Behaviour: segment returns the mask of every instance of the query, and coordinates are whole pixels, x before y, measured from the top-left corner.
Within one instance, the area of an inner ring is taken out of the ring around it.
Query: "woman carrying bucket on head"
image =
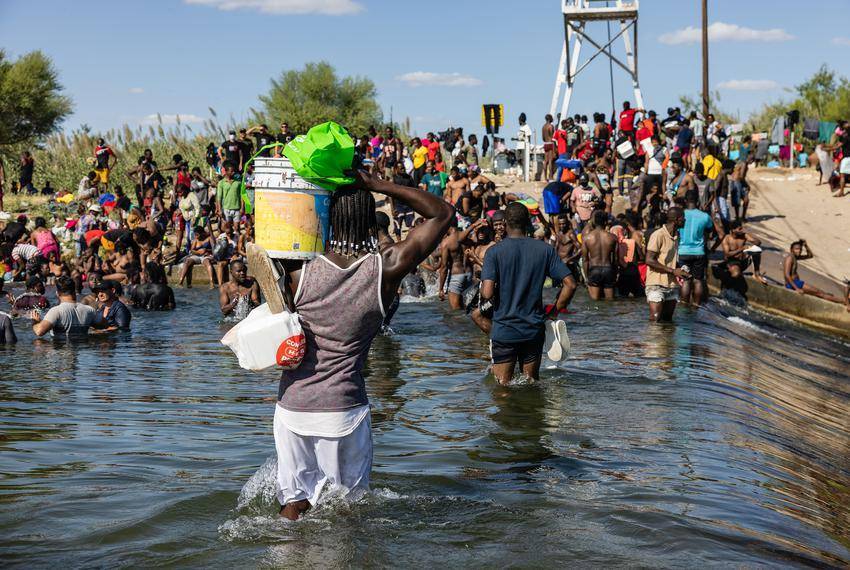
[[[249,261],[271,309],[284,306],[284,296],[292,296],[291,305],[298,313],[306,339],[306,352],[300,367],[282,373],[273,423],[278,459],[277,487],[282,516],[294,520],[316,503],[326,482],[349,493],[368,491],[372,459],[372,441],[368,399],[361,370],[374,337],[379,331],[387,308],[396,294],[402,279],[434,250],[453,219],[454,208],[432,194],[374,178],[360,170],[355,177],[346,180],[331,194],[329,208],[329,234],[325,253],[309,261],[286,261],[284,290],[279,286],[271,260],[261,247],[249,247]],[[372,191],[409,204],[425,221],[412,229],[405,240],[378,250],[375,203]],[[285,149],[286,154],[297,152],[300,136]],[[344,148],[344,162],[353,159],[353,142],[350,156]]]

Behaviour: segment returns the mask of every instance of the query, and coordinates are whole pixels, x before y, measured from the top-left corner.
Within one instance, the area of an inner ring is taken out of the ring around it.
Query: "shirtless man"
[[[455,166],[451,168],[449,179],[447,183],[444,195],[444,200],[450,204],[455,205],[464,193],[469,190],[470,184],[468,178],[462,175],[458,167]]]
[[[749,204],[749,186],[746,180],[748,169],[748,161],[742,160],[736,163],[730,176],[730,185],[731,201],[735,214],[736,219],[740,219],[746,223],[747,212]]]
[[[247,267],[242,261],[236,260],[230,263],[230,281],[220,287],[220,305],[223,315],[227,316],[233,313],[241,298],[247,298],[251,309],[260,305],[260,291],[257,281],[247,275]]]
[[[607,214],[602,210],[596,210],[593,215],[593,229],[583,236],[581,248],[583,263],[586,270],[588,291],[591,298],[596,301],[604,297],[609,300],[614,298],[614,288],[616,284],[617,276],[616,270],[618,241],[615,235],[607,230]]]
[[[756,237],[746,232],[740,220],[736,220],[731,224],[730,231],[723,239],[721,243],[725,259],[730,275],[734,279],[739,279],[752,260],[755,279],[763,284],[767,285],[767,280],[760,274],[761,250],[761,241]],[[755,252],[752,248],[758,248]]]
[[[472,234],[485,224],[485,220],[480,220],[461,231],[454,226],[450,226],[448,232],[441,245],[441,251],[442,259],[439,272],[439,296],[442,301],[446,295],[444,288],[448,276],[448,296],[450,307],[455,310],[463,309],[463,291],[472,284],[471,268],[468,262],[468,258],[464,252],[465,243]]]
[[[560,258],[578,280],[580,273],[578,266],[576,265],[582,254],[581,246],[572,228],[567,214],[560,214],[551,222],[552,240],[552,244],[555,248]]]
[[[554,163],[557,157],[557,153],[553,137],[555,131],[554,120],[551,114],[545,115],[545,123],[541,130],[542,137],[544,145],[544,157],[543,174],[544,180],[550,180],[554,173],[555,168]]]
[[[842,299],[831,294],[825,292],[801,280],[798,273],[798,261],[810,259],[814,257],[806,240],[801,239],[792,243],[783,261],[785,288],[801,294],[808,294],[829,301],[837,303],[843,303]]]
[[[483,224],[475,231],[475,246],[467,249],[467,254],[473,268],[473,275],[476,279],[480,277],[480,273],[483,267],[485,255],[488,249],[492,247],[495,243],[492,239],[492,230],[488,224]]]

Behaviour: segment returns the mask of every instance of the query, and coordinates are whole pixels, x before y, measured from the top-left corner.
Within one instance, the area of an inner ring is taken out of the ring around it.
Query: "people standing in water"
[[[544,342],[544,325],[546,317],[555,318],[560,310],[565,309],[574,295],[577,286],[575,280],[552,246],[544,242],[527,237],[531,223],[529,211],[523,204],[512,202],[505,210],[507,236],[487,251],[481,275],[481,299],[485,305],[489,302],[493,306],[492,319],[488,319],[483,311],[476,310],[472,318],[490,336],[493,373],[500,384],[510,383],[518,364],[525,376],[535,381],[538,377]],[[544,282],[547,277],[562,286],[550,315],[544,314],[542,295]]]
[[[588,292],[592,300],[606,299],[610,300],[614,298],[615,288],[617,280],[618,250],[618,241],[616,236],[607,229],[607,216],[604,210],[595,210],[593,214],[593,230],[584,232],[581,246],[583,262],[587,276]]]
[[[694,188],[685,192],[686,208],[684,212],[685,222],[679,233],[679,244],[678,248],[679,266],[687,266],[691,277],[683,281],[681,289],[681,302],[697,305],[702,304],[707,296],[706,273],[708,266],[708,259],[707,250],[710,234],[714,226],[711,216],[699,208],[699,191]]]
[[[219,292],[219,300],[222,314],[229,317],[236,309],[240,302],[246,304],[249,310],[254,308],[260,305],[260,291],[259,286],[254,278],[248,276],[246,264],[239,260],[230,261],[229,271],[230,269],[230,281],[222,285]]]
[[[97,295],[97,299],[99,304],[98,310],[101,314],[106,326],[103,332],[108,332],[118,330],[129,330],[132,316],[128,308],[118,297],[117,284],[108,280],[104,280],[98,285],[92,288],[93,292]]]
[[[56,279],[56,289],[60,304],[51,308],[42,320],[40,313],[34,310],[31,314],[33,332],[36,336],[41,337],[52,331],[54,337],[64,337],[87,336],[90,327],[103,327],[105,322],[102,314],[91,307],[76,302],[76,285],[70,277],[63,276]]]
[[[689,279],[690,274],[685,267],[677,268],[677,254],[679,239],[679,229],[684,227],[685,219],[683,210],[679,207],[673,207],[668,210],[665,223],[650,236],[646,248],[646,259],[647,271],[645,292],[650,312],[650,320],[656,322],[671,322],[680,294],[680,289],[676,278]]]
[[[430,193],[393,184],[359,170],[355,184],[337,189],[330,198],[330,239],[327,253],[307,263],[292,262],[287,265],[283,291],[274,278],[270,260],[260,248],[252,247],[249,253],[262,289],[271,306],[283,306],[285,298],[291,296],[291,307],[298,311],[306,339],[306,353],[299,368],[282,373],[274,422],[274,432],[278,458],[277,479],[280,514],[294,521],[319,501],[326,481],[352,494],[368,490],[372,460],[372,441],[368,399],[361,371],[373,339],[380,331],[386,309],[397,294],[401,280],[434,250],[455,216],[451,206]],[[425,221],[416,225],[403,241],[378,249],[374,198],[372,191],[409,204]]]
[[[13,344],[17,342],[17,336],[16,336],[10,315],[4,312],[0,311],[0,344]],[[0,295],[2,295],[4,287],[4,279],[0,275]]]

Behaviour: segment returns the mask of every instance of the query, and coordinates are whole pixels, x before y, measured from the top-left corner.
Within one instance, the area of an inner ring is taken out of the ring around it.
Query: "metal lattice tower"
[[[555,115],[562,91],[564,92],[560,116],[566,118],[576,77],[595,59],[603,53],[611,62],[624,70],[632,80],[636,104],[636,108],[643,108],[643,101],[638,79],[637,35],[638,9],[639,0],[626,1],[622,0],[561,0],[564,22],[565,38],[558,68],[550,110],[550,114]],[[596,21],[607,22],[618,21],[621,31],[603,43],[595,41],[586,31],[586,23]],[[611,45],[620,37],[624,41],[626,58],[626,64],[612,53]],[[584,40],[597,49],[588,60],[579,65],[579,57]]]

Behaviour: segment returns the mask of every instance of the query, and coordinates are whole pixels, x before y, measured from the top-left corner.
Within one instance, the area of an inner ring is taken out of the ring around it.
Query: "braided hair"
[[[363,253],[373,253],[377,251],[377,228],[375,200],[371,193],[354,187],[338,188],[332,195],[329,211],[330,225],[330,250],[337,254],[349,257],[357,256]]]

